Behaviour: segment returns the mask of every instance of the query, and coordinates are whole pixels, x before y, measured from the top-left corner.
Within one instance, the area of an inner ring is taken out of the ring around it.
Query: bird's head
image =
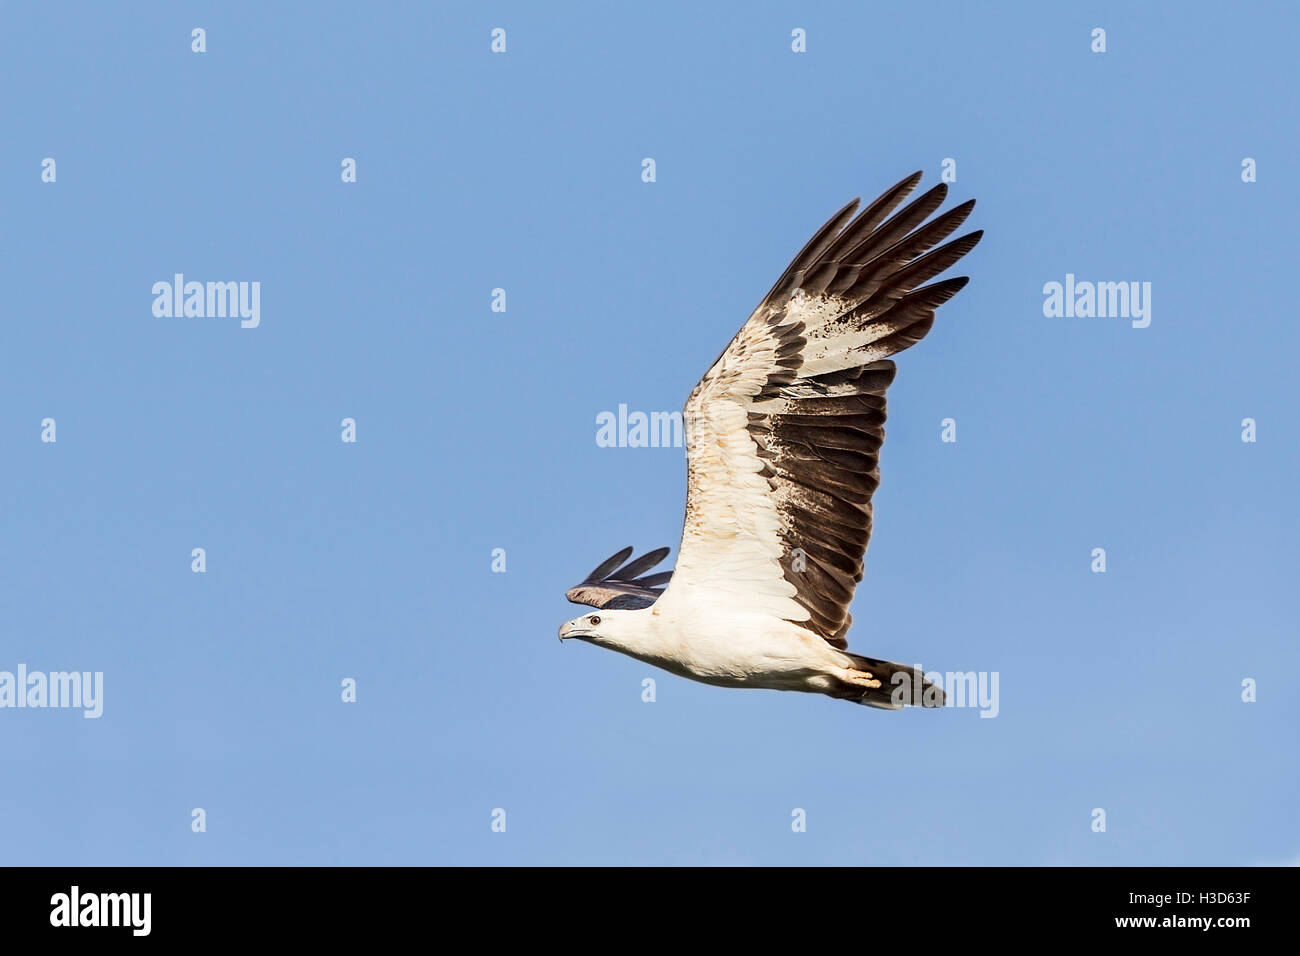
[[[563,641],[569,639],[578,639],[607,646],[619,646],[637,630],[636,626],[639,622],[638,611],[601,609],[593,613],[582,616],[566,623],[559,630],[559,639]]]

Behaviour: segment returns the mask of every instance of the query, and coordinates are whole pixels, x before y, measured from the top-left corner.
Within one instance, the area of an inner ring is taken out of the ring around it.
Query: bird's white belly
[[[741,615],[713,621],[704,616],[690,615],[684,619],[665,616],[656,622],[652,644],[635,656],[679,675],[719,686],[815,691],[821,691],[830,675],[845,666],[844,656],[819,637],[793,624],[764,615]]]

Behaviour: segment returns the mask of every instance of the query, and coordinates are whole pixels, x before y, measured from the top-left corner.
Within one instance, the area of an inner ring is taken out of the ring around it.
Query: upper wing
[[[676,570],[666,601],[695,588],[734,595],[738,605],[802,624],[838,647],[844,647],[853,592],[863,573],[863,559],[872,527],[871,497],[879,482],[878,453],[884,437],[885,393],[896,369],[886,358],[916,343],[930,330],[936,309],[968,282],[964,276],[921,286],[953,264],[977,243],[983,232],[973,232],[932,250],[963,222],[975,204],[973,199],[922,225],[946,198],[946,185],[939,184],[886,220],[922,178],[919,172],[898,183],[853,218],[857,200],[838,212],[806,245],[689,396],[684,415],[689,458],[686,519]]]
[[[623,565],[634,551],[628,546],[600,564],[579,584],[565,592],[569,601],[601,608],[622,609],[637,609],[647,607],[655,603],[674,572],[668,571],[642,576],[644,572],[657,565],[668,555],[669,549],[665,547],[650,552]]]

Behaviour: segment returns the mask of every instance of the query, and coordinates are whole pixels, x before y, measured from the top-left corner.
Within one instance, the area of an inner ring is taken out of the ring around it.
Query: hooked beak
[[[570,622],[561,626],[558,633],[559,639],[562,642],[567,639],[574,638],[585,638],[590,637],[592,633],[592,629],[588,627],[584,627],[574,622]]]

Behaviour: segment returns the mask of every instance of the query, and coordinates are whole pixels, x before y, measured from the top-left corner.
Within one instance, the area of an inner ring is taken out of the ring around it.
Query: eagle
[[[717,686],[809,692],[893,711],[909,704],[942,706],[943,692],[914,667],[849,652],[850,609],[870,536],[888,389],[897,369],[890,357],[920,341],[932,327],[937,309],[967,284],[967,276],[934,280],[979,243],[982,229],[945,242],[971,214],[973,198],[931,219],[948,196],[942,182],[900,208],[923,178],[916,171],[859,211],[857,198],[842,208],[806,244],[691,392],[683,413],[688,479],[684,526],[674,570],[647,574],[669,554],[665,547],[634,558],[632,547],[618,551],[566,593],[569,600],[598,610],[562,625],[558,636],[611,649],[689,679]]]

